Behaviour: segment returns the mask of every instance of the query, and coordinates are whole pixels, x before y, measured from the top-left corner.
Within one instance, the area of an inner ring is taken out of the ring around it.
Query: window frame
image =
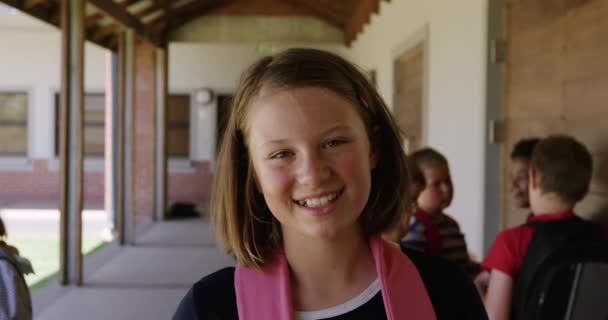
[[[34,92],[33,88],[16,86],[2,86],[0,89],[0,93],[10,93],[25,94],[26,98],[26,116],[25,118],[26,140],[25,152],[22,154],[16,154],[0,153],[0,171],[33,171],[33,163],[30,157],[32,152],[33,140],[33,136],[31,128],[33,121],[33,114],[32,110],[34,106]]]
[[[50,127],[51,137],[52,137],[50,153],[49,170],[55,171],[59,171],[59,156],[58,119],[59,115],[58,115],[60,99],[60,91],[55,89],[51,91],[50,98],[50,102],[53,107]],[[85,153],[83,156],[83,170],[86,172],[103,172],[105,168],[104,154],[87,156]],[[84,95],[100,95],[105,97],[105,89],[93,88],[94,89],[84,91]],[[104,131],[105,129],[105,118],[104,120]]]

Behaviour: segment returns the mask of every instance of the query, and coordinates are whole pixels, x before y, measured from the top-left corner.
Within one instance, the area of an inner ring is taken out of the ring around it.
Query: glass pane
[[[84,118],[86,123],[94,123],[99,124],[102,128],[105,121],[105,115],[104,111],[100,112],[85,110]]]
[[[167,144],[168,152],[169,156],[178,157],[189,157],[189,128],[170,128],[168,131],[168,139]]]
[[[104,130],[103,126],[97,127],[85,126],[84,136],[84,151],[85,155],[90,156],[104,156],[104,143],[105,139],[104,134]]]
[[[27,121],[27,93],[9,93],[5,92],[0,94],[0,121]]]
[[[25,126],[15,125],[5,125],[0,127],[0,154],[23,155],[27,154],[27,129]]]

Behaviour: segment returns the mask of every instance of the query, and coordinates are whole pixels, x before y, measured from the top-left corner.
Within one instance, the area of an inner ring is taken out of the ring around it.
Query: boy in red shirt
[[[592,171],[592,158],[586,147],[570,136],[552,136],[541,140],[535,147],[530,165],[529,178],[529,196],[530,206],[533,214],[527,221],[551,221],[571,218],[575,216],[573,209],[576,203],[583,199],[589,188]],[[488,254],[482,263],[482,268],[490,272],[490,277],[485,298],[485,305],[491,320],[510,319],[512,304],[513,289],[521,269],[528,245],[534,233],[534,229],[526,223],[503,231],[499,233]]]

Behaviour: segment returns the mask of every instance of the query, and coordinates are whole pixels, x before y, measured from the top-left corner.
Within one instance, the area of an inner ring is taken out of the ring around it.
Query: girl
[[[263,58],[253,65],[242,78],[220,150],[211,203],[211,210],[220,243],[237,259],[237,267],[220,270],[197,282],[181,302],[173,319],[433,319],[447,317],[459,319],[484,319],[485,312],[474,287],[457,268],[428,268],[429,272],[418,269],[420,265],[427,265],[424,256],[411,259],[379,236],[397,222],[405,209],[408,180],[405,157],[396,125],[380,96],[357,69],[337,55],[313,49],[291,49],[272,57]],[[437,284],[445,285],[442,291],[437,290]]]

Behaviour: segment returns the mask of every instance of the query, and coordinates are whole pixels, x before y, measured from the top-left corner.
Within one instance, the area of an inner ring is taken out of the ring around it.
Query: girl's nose
[[[316,187],[320,185],[331,176],[331,171],[330,167],[326,161],[321,155],[312,153],[302,157],[298,175],[298,181],[300,184],[309,186]]]

